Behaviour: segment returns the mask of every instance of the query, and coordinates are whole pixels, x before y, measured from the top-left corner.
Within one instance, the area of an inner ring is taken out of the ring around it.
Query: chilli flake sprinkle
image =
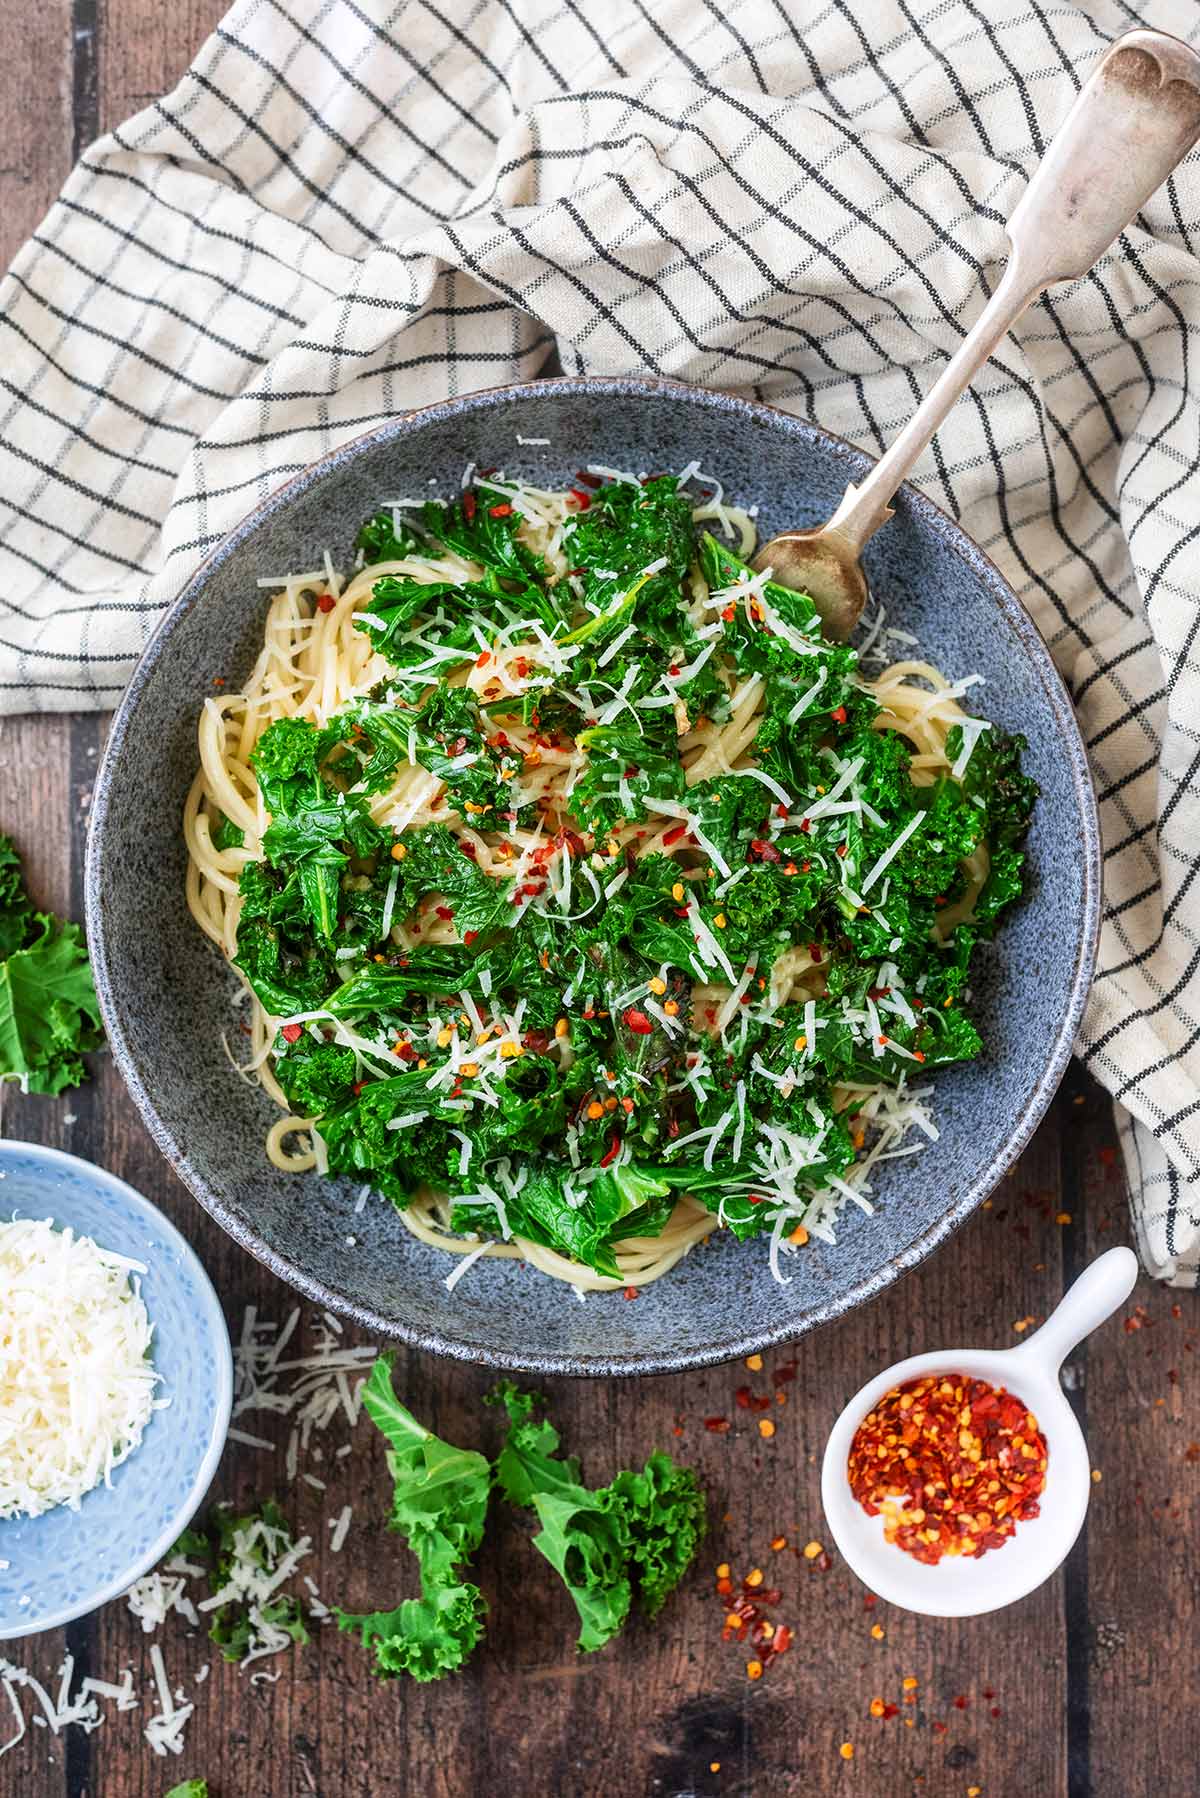
[[[782,1597],[781,1589],[765,1586],[763,1572],[756,1567],[750,1571],[737,1589],[728,1562],[717,1566],[714,1590],[723,1607],[722,1641],[735,1641],[750,1648],[754,1658],[747,1663],[747,1675],[752,1679],[760,1678],[774,1660],[788,1651],[794,1640],[794,1631],[789,1625],[773,1622],[762,1609],[778,1605]]]
[[[885,1538],[923,1563],[936,1564],[944,1555],[979,1554],[1006,1545],[1020,1521],[1037,1517],[1045,1479],[1047,1448],[1036,1419],[1020,1400],[1006,1390],[966,1376],[932,1376],[893,1387],[859,1425],[851,1446],[847,1470],[851,1490],[869,1516],[883,1514]]]

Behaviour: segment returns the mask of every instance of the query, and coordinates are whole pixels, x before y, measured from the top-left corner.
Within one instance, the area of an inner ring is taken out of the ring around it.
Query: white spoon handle
[[[1040,1363],[1055,1376],[1068,1354],[1122,1304],[1133,1289],[1139,1270],[1138,1258],[1128,1247],[1118,1247],[1107,1251],[1085,1269],[1041,1328],[1026,1342],[1010,1353]]]
[[[858,550],[891,514],[890,501],[956,401],[1028,306],[1053,282],[1082,277],[1168,176],[1200,134],[1200,55],[1178,39],[1154,30],[1135,29],[1117,40],[1098,63],[1059,128],[1007,223],[1010,257],[999,285],[914,415],[860,485],[850,487],[825,529],[838,531]]]

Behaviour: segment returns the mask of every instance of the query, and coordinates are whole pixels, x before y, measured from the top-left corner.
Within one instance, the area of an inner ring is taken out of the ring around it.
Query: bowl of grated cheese
[[[0,1145],[0,1640],[53,1628],[89,1612],[123,1591],[166,1552],[202,1502],[225,1441],[232,1396],[232,1357],[226,1324],[212,1284],[190,1245],[152,1204],[118,1179],[87,1162],[39,1145],[4,1140]]]

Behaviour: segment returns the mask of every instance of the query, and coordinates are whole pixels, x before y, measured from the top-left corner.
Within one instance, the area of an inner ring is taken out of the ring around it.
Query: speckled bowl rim
[[[221,1328],[212,1332],[217,1366],[215,1403],[208,1443],[186,1499],[177,1508],[170,1521],[120,1574],[79,1601],[39,1615],[27,1625],[3,1630],[0,1641],[9,1641],[51,1630],[90,1614],[119,1596],[162,1559],[197,1512],[217,1470],[227,1439],[233,1401],[233,1363],[232,1348],[221,1300],[197,1252],[161,1209],[130,1185],[96,1163],[51,1147],[14,1138],[0,1138],[0,1164],[9,1149],[50,1167],[65,1166],[84,1170],[89,1178],[112,1193],[131,1212],[141,1214],[172,1251],[187,1261],[195,1284],[210,1297],[214,1316],[220,1320]]]
[[[769,1330],[731,1336],[687,1351],[593,1357],[480,1349],[438,1331],[386,1318],[347,1292],[317,1279],[272,1248],[229,1211],[220,1193],[198,1173],[158,1114],[120,1021],[104,926],[99,873],[113,774],[144,688],[170,639],[204,593],[208,580],[264,519],[319,482],[333,469],[367,450],[419,431],[428,424],[489,411],[498,405],[561,395],[600,398],[640,392],[736,415],[799,438],[819,438],[836,450],[858,479],[873,465],[869,455],[822,427],[762,402],[659,377],[550,377],[481,390],[412,410],[335,448],[281,485],[246,516],[201,564],[155,631],[116,710],[95,785],[90,811],[84,910],[98,998],[115,1061],[155,1144],[207,1212],[247,1251],[303,1296],[390,1340],[476,1365],[539,1375],[602,1376],[675,1373],[712,1366],[796,1339],[869,1301],[927,1258],[993,1190],[1030,1141],[1065,1073],[1087,1000],[1098,946],[1102,895],[1100,831],[1091,772],[1069,694],[1044,641],[1018,597],[989,556],[934,502],[906,482],[901,491],[906,505],[991,594],[1017,638],[1048,701],[1070,769],[1083,838],[1081,930],[1068,1001],[1040,1081],[1019,1117],[1006,1147],[981,1168],[960,1199],[899,1254],[798,1321],[791,1317]]]

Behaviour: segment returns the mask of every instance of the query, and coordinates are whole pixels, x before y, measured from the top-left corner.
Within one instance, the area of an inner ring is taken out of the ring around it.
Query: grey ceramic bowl
[[[355,1215],[356,1186],[274,1172],[261,1148],[272,1105],[234,1075],[222,1047],[228,972],[186,911],[180,815],[196,765],[195,720],[217,673],[235,682],[253,663],[267,601],[255,578],[345,553],[359,523],[386,495],[457,490],[465,463],[494,464],[554,486],[591,461],[641,470],[680,469],[697,457],[744,503],[758,502],[762,534],[823,519],[867,458],[811,425],[758,404],[670,383],[565,379],[477,394],[404,417],[324,458],[247,517],[196,575],[150,644],[115,719],[92,805],[87,918],[100,998],[115,1057],[155,1140],[200,1201],[234,1238],[304,1294],[384,1335],[495,1367],[542,1372],[657,1372],[713,1363],[785,1341],[868,1300],[937,1246],[991,1191],[1042,1117],[1069,1058],[1093,967],[1100,893],[1098,825],[1085,755],[1067,694],[1037,631],[993,565],[938,508],[909,488],[866,554],[872,589],[945,671],[985,675],[979,709],[1030,738],[1028,766],[1043,788],[1029,847],[1034,889],[981,967],[977,1004],[987,1052],[980,1062],[936,1076],[939,1142],[887,1168],[876,1215],[844,1214],[836,1247],[813,1246],[788,1262],[789,1285],[771,1279],[763,1244],[711,1243],[633,1302],[593,1295],[582,1305],[570,1289],[512,1261],[482,1262],[449,1294],[444,1259],[415,1240],[380,1199]]]

